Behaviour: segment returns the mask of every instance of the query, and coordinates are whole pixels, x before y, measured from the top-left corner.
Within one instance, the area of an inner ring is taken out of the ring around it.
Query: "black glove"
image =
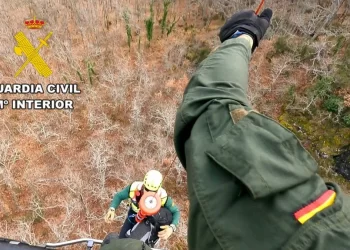
[[[253,10],[242,11],[235,14],[227,21],[221,29],[219,35],[221,43],[232,37],[233,34],[238,30],[241,32],[246,33],[252,37],[254,42],[253,43],[252,52],[258,46],[260,41],[266,32],[267,28],[269,27],[271,18],[273,13],[271,9],[267,8],[258,17]]]

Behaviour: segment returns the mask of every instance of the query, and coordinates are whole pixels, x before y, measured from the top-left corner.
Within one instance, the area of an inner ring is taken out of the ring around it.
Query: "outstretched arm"
[[[228,103],[242,106],[249,110],[251,109],[250,104],[247,98],[248,78],[248,66],[251,55],[259,44],[260,40],[268,28],[272,13],[271,9],[266,9],[259,17],[252,11],[245,11],[235,14],[223,27],[220,32],[220,38],[222,45],[206,59],[202,62],[190,81],[185,91],[182,103],[178,110],[176,119],[174,137],[175,147],[179,158],[183,166],[186,167],[184,148],[185,143],[189,137],[193,126],[196,121],[208,108],[212,103],[224,105]]]
[[[202,62],[190,81],[184,93],[183,101],[178,110],[176,118],[174,136],[175,149],[182,164],[186,169],[184,144],[190,136],[192,128],[197,119],[205,112],[212,103],[227,102],[233,103],[244,106],[250,109],[250,104],[247,98],[248,78],[248,66],[251,55],[251,42],[253,39],[247,35],[243,35],[237,38],[227,40],[214,52],[206,59]]]
[[[114,220],[115,214],[115,209],[120,205],[121,201],[122,201],[128,198],[129,196],[130,187],[131,185],[126,186],[123,190],[115,194],[109,208],[107,213],[105,216],[105,220],[108,224],[109,223]]]
[[[202,62],[190,81],[184,93],[184,103],[181,105],[192,104],[200,105],[212,99],[225,99],[223,98],[235,99],[248,105],[248,100],[241,98],[242,94],[245,97],[248,86],[248,66],[251,55],[252,41],[254,40],[248,35],[243,35],[235,39],[230,39],[226,41],[215,51]]]
[[[110,206],[111,207],[115,209],[120,205],[121,201],[122,201],[128,198],[129,196],[130,185],[129,185],[122,190],[114,195],[113,199]]]

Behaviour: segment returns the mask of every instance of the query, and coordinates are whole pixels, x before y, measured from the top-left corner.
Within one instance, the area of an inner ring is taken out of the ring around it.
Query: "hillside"
[[[258,1],[230,1],[188,0],[170,1],[167,18],[164,22],[164,1],[154,1],[152,15],[149,1],[135,0],[102,0],[96,1],[70,0],[0,1],[0,12],[5,24],[0,27],[0,83],[40,83],[45,87],[51,83],[77,83],[81,94],[0,94],[0,99],[72,99],[75,110],[12,110],[8,107],[0,111],[0,236],[26,241],[34,244],[60,241],[84,237],[103,238],[108,232],[119,231],[128,208],[124,202],[118,209],[116,222],[107,225],[103,219],[114,193],[135,180],[141,180],[148,169],[156,168],[167,174],[164,186],[181,210],[181,224],[167,244],[168,249],[186,249],[188,203],[186,185],[186,173],[178,161],[168,170],[175,156],[173,144],[173,128],[176,110],[182,99],[183,91],[196,67],[219,43],[218,32],[225,19],[237,10],[257,7]],[[279,121],[295,133],[320,164],[320,173],[327,179],[338,183],[350,194],[350,64],[349,1],[300,1],[280,0],[266,2],[265,6],[274,9],[275,13],[271,27],[253,57],[250,69],[250,84],[249,97],[253,105],[261,112]],[[30,64],[18,77],[13,75],[25,60],[13,52],[16,42],[13,35],[22,30],[35,47],[39,45],[38,38],[44,38],[51,30],[54,34],[48,41],[49,47],[41,48],[40,53],[54,73],[48,78],[42,78]],[[31,30],[24,27],[24,21],[35,16],[46,21],[43,29]],[[153,31],[147,30],[145,20],[154,21]]]

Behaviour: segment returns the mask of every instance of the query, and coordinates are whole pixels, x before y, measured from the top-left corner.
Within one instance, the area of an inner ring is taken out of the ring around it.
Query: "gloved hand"
[[[110,207],[106,215],[105,214],[105,218],[104,218],[106,223],[110,223],[112,220],[113,222],[113,220],[115,216],[115,209],[111,207],[111,209]]]
[[[253,43],[252,52],[253,52],[266,32],[267,28],[269,27],[271,18],[273,13],[271,9],[267,8],[258,17],[253,10],[248,10],[239,12],[233,15],[224,25],[221,29],[219,35],[221,42],[227,41],[225,40],[230,39],[235,32],[238,31],[245,33],[249,35],[253,38]]]
[[[164,240],[168,239],[173,232],[174,231],[172,227],[169,225],[163,225],[165,226],[160,226],[161,229],[164,229],[162,231],[158,232],[158,236],[160,239]]]

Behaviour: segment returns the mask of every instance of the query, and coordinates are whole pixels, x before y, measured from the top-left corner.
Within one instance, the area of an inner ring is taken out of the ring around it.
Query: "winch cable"
[[[261,0],[261,1],[258,7],[255,12],[256,14],[257,15],[258,15],[260,11],[264,4],[265,0]]]

